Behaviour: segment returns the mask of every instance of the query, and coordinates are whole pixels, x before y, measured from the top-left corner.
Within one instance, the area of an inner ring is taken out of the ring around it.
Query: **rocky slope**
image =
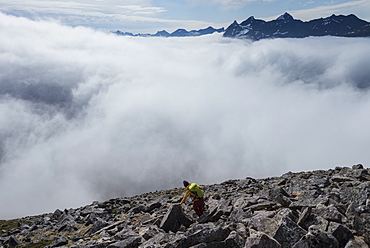
[[[22,218],[14,220],[0,221],[0,247],[93,247],[97,248],[104,247],[169,247],[227,247],[292,247],[296,248],[317,247],[344,247],[348,248],[367,247],[370,243],[370,169],[364,169],[362,165],[354,165],[350,167],[338,167],[334,169],[295,173],[289,172],[279,177],[260,179],[247,178],[238,180],[230,180],[216,185],[205,185],[207,212],[200,219],[195,218],[190,204],[182,207],[178,204],[184,191],[182,188],[148,193],[137,196],[113,199],[103,202],[95,202],[90,205],[75,209],[57,210],[53,213]]]

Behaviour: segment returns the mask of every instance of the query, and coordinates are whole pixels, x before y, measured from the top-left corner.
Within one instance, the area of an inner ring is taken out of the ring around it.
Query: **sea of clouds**
[[[368,38],[344,38],[330,37],[298,39],[278,39],[253,42],[246,40],[226,39],[219,35],[188,38],[152,38],[124,37],[80,27],[73,28],[50,22],[29,20],[0,14],[0,219],[20,217],[89,204],[95,200],[101,200],[182,186],[183,179],[202,184],[218,183],[230,179],[250,177],[260,178],[280,175],[289,171],[303,171],[332,168],[360,163],[370,167],[370,55],[370,43]]]

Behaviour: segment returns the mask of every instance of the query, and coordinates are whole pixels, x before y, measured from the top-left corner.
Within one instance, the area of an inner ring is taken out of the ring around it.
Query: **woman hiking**
[[[186,200],[189,195],[193,198],[193,203],[192,201],[194,211],[199,217],[203,215],[204,211],[204,193],[202,189],[204,187],[200,186],[199,186],[195,183],[190,183],[184,179],[183,184],[186,189],[185,195],[180,203],[181,206]]]

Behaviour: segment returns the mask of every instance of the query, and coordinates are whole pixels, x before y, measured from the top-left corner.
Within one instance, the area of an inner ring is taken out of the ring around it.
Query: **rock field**
[[[365,168],[360,164],[347,167],[337,167],[333,169],[294,173],[289,172],[279,177],[260,179],[249,178],[226,181],[220,184],[204,185],[207,212],[198,219],[192,209],[190,199],[182,206],[178,205],[184,192],[183,188],[152,192],[137,196],[112,199],[102,202],[97,202],[75,209],[57,210],[53,213],[36,216],[30,216],[12,220],[0,220],[0,247],[31,247],[118,248],[153,248],[157,247],[178,248],[231,248],[238,247],[271,248],[285,247],[302,248],[317,247],[328,248],[367,248],[370,244],[370,169]]]

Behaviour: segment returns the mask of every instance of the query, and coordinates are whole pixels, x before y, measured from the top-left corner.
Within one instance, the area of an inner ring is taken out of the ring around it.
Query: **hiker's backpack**
[[[196,183],[191,183],[188,189],[194,194],[196,195],[196,198],[202,198],[204,195],[204,193],[199,187]]]

